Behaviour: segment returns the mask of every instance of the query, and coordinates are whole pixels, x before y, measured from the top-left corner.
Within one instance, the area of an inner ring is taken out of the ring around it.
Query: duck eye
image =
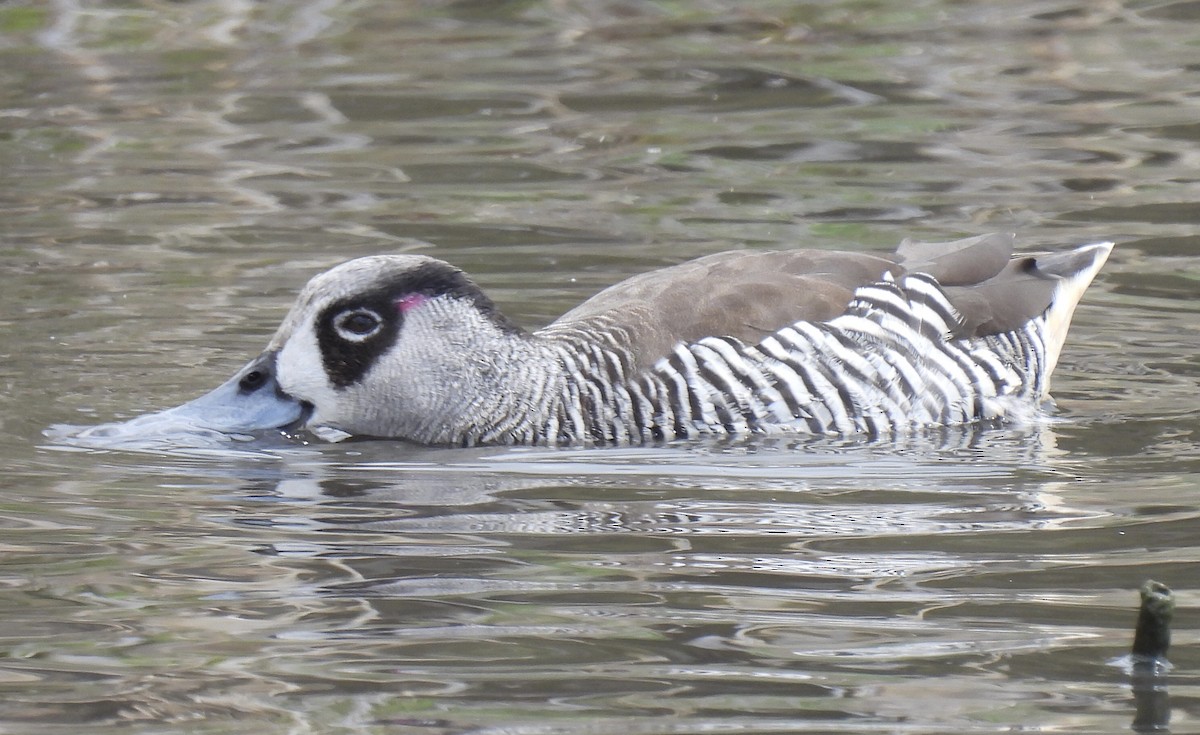
[[[339,336],[348,341],[361,342],[379,332],[382,326],[382,320],[376,312],[363,308],[358,308],[345,311],[335,317],[333,325]]]

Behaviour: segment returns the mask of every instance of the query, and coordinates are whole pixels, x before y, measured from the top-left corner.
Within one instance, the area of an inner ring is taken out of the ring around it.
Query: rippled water
[[[1200,2],[1172,2],[551,2],[224,1],[92,3],[57,0],[0,5],[0,386],[0,731],[28,733],[528,733],[1124,731],[1134,719],[1135,698],[1116,659],[1129,649],[1140,581],[1153,577],[1176,588],[1179,608],[1167,697],[1174,732],[1198,732],[1196,608],[1199,332],[1197,198]],[[412,249],[466,267],[517,321],[536,327],[621,276],[734,246],[887,249],[904,236],[935,240],[1006,229],[1032,249],[1114,238],[1119,248],[1082,305],[1054,385],[1060,410],[1037,427],[950,431],[871,444],[849,440],[744,440],[626,450],[426,450],[383,441],[315,446],[245,444],[206,453],[68,451],[42,437],[47,425],[108,421],[181,402],[216,384],[263,346],[300,284],[316,271],[355,255]]]

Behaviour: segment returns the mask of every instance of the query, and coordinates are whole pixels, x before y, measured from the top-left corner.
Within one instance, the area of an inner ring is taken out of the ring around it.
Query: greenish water
[[[1169,583],[1180,600],[1169,692],[1173,732],[1198,731],[1196,599],[1200,244],[1196,231],[1200,8],[1195,2],[550,2],[219,1],[94,3],[58,0],[0,5],[0,521],[0,733],[556,733],[1128,731],[1136,701],[1116,658],[1128,652],[1142,579]],[[886,249],[908,235],[929,241],[1011,229],[1029,249],[1114,239],[1119,248],[1082,305],[1055,380],[1056,416],[1034,427],[953,431],[872,444],[849,440],[750,440],[623,450],[430,450],[383,441],[183,453],[69,451],[42,436],[51,424],[100,423],[179,403],[215,385],[262,347],[302,282],[348,257],[399,250],[434,254],[468,270],[517,322],[537,327],[624,275],[732,247]]]

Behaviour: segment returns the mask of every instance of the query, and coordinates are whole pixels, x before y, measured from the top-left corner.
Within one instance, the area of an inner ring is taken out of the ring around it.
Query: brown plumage
[[[592,329],[601,322],[617,323],[629,334],[638,370],[649,368],[681,341],[689,342],[713,335],[730,336],[752,344],[783,327],[798,321],[824,322],[843,314],[856,288],[880,281],[886,273],[896,278],[918,271],[936,277],[964,319],[957,336],[981,336],[1012,330],[1046,310],[1061,276],[1072,271],[1068,263],[1027,255],[1012,259],[1014,234],[990,234],[947,243],[927,243],[905,240],[892,255],[803,249],[783,251],[727,251],[703,257],[682,264],[637,275],[605,289],[558,319],[546,329]]]

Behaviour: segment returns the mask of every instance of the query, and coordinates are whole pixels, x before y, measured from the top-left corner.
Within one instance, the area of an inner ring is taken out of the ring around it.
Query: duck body
[[[924,427],[1002,419],[1020,407],[1037,406],[1045,397],[1075,306],[1109,254],[1111,242],[1045,255],[1012,255],[1013,235],[989,235],[943,244],[905,242],[892,255],[805,250],[720,253],[633,277],[601,292],[542,329],[526,332],[511,322],[463,272],[445,262],[420,255],[384,255],[353,259],[310,280],[265,351],[212,394],[173,410],[188,414],[189,406],[257,401],[233,421],[196,420],[211,429],[244,431],[288,424],[434,445],[531,444],[639,444],[705,435],[783,432],[878,435]]]

